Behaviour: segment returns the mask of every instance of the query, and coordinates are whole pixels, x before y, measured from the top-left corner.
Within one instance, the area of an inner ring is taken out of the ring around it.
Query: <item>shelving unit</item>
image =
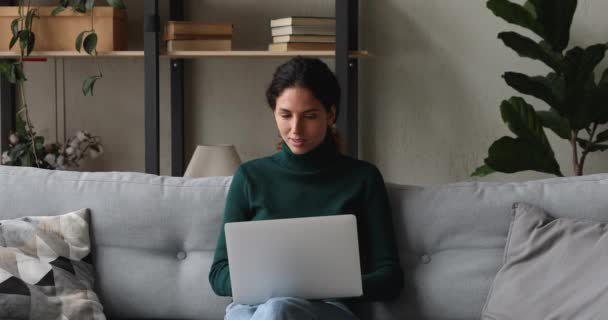
[[[164,52],[160,52],[160,58],[194,59],[208,57],[245,58],[253,58],[257,57],[261,58],[284,57],[300,56],[323,57],[335,57],[335,51],[290,51],[286,52],[264,51],[247,51],[243,50],[236,51],[175,51],[170,53]],[[87,54],[74,51],[33,51],[28,58],[92,58]],[[111,52],[102,52],[98,53],[98,57],[103,58],[145,58],[145,51],[113,51]],[[0,59],[12,59],[20,57],[18,53],[10,51],[0,51]],[[369,56],[368,52],[364,51],[353,51],[348,53],[350,58],[361,58]]]
[[[144,51],[124,51],[102,52],[97,55],[103,58],[144,58],[145,78],[145,172],[159,175],[160,170],[159,101],[159,59],[170,59],[171,81],[171,143],[172,175],[181,176],[185,170],[184,145],[184,60],[213,57],[234,58],[275,58],[300,56],[335,58],[335,72],[342,90],[340,112],[337,122],[338,128],[346,139],[348,153],[356,157],[358,153],[358,103],[357,99],[358,89],[358,58],[369,56],[367,52],[358,50],[358,0],[335,0],[336,24],[336,51],[295,51],[285,52],[263,51],[200,51],[160,52],[160,37],[161,27],[158,0],[146,0],[144,4]],[[0,82],[0,138],[2,142],[0,150],[6,147],[7,133],[14,127],[15,103],[15,87],[2,78]],[[91,58],[87,54],[70,51],[35,51],[28,57],[33,59],[56,58]],[[184,20],[184,0],[170,0],[170,19],[175,21]],[[17,52],[0,51],[0,59],[13,59],[19,56]],[[0,5],[14,5],[14,1],[0,0]]]
[[[341,103],[337,126],[340,132],[346,137],[347,151],[351,156],[358,157],[358,58],[368,54],[363,51],[358,51],[358,10],[359,4],[358,0],[335,0],[336,36],[336,52],[280,52],[258,51],[202,52],[172,53],[171,58],[171,118],[172,132],[171,143],[172,175],[181,176],[185,170],[184,147],[184,76],[183,60],[187,58],[214,57],[230,57],[271,58],[295,56],[299,54],[308,56],[335,57],[335,72],[341,87]],[[158,129],[159,125],[158,94],[158,65],[160,56],[159,45],[159,38],[160,26],[158,12],[158,0],[145,2],[144,46],[146,75],[157,75],[154,77],[146,76],[146,106],[146,172],[158,174],[159,170],[159,142]],[[170,5],[170,20],[179,21],[184,19],[184,0],[171,0]]]

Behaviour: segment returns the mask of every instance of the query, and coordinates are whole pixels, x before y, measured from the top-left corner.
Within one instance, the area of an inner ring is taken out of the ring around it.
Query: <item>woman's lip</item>
[[[297,146],[301,145],[305,143],[305,140],[303,139],[292,139],[294,138],[290,139],[293,144]]]

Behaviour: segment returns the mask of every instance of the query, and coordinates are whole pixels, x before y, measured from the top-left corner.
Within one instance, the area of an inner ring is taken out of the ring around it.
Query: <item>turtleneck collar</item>
[[[290,169],[299,170],[310,171],[322,169],[331,166],[337,161],[339,154],[337,147],[329,134],[322,143],[314,149],[304,154],[299,155],[292,152],[287,144],[283,140],[281,150],[274,156],[281,165]]]

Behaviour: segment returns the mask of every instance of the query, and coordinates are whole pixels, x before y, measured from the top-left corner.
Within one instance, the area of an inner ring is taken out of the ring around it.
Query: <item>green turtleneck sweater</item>
[[[281,151],[272,156],[258,159],[242,164],[234,175],[227,197],[223,223],[230,222],[347,214],[354,214],[357,218],[360,253],[362,268],[363,298],[370,301],[387,299],[397,296],[402,288],[403,276],[399,262],[387,193],[383,179],[377,168],[371,164],[339,154],[331,139],[326,139],[319,147],[303,155],[293,154],[284,142]],[[222,296],[231,296],[232,294],[224,230],[222,226],[209,276],[211,286],[215,293]]]

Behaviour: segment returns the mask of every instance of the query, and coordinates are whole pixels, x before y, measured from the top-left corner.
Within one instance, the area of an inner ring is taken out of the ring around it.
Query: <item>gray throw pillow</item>
[[[12,220],[0,220],[0,319],[34,319],[47,320],[86,319],[105,320],[101,305],[93,290],[94,272],[90,257],[90,244],[89,231],[90,217],[88,208],[57,216],[26,217]]]
[[[496,276],[482,313],[482,320],[528,319],[608,319],[608,279],[605,275],[608,265],[608,230],[605,223],[565,218],[553,218],[541,209],[528,204],[519,203],[514,205],[514,210],[504,255],[504,264]]]

